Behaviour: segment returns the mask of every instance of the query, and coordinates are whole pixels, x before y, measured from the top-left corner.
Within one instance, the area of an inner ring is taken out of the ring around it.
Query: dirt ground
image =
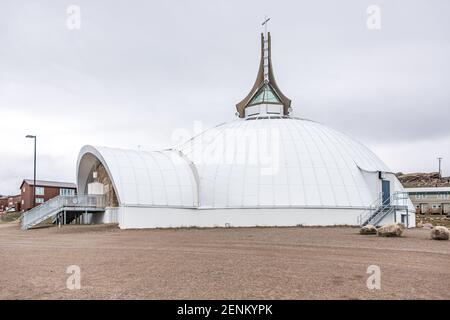
[[[376,236],[361,236],[355,228],[246,228],[198,229],[120,230],[113,225],[55,227],[21,231],[16,223],[0,224],[0,299],[259,299],[450,299],[450,241],[434,241],[429,238],[430,230],[406,230],[403,238],[380,238]],[[81,290],[70,290],[66,288],[67,268],[71,265],[79,265],[81,272]],[[368,265],[378,265],[381,269],[381,289],[369,290],[366,285]]]

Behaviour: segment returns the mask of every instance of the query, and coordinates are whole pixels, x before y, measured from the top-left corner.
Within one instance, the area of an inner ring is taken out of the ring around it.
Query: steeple
[[[274,76],[271,58],[271,37],[270,32],[261,33],[261,55],[259,68],[256,80],[249,94],[240,102],[236,106],[237,112],[240,118],[245,118],[250,116],[265,115],[282,115],[287,116],[290,112],[291,100],[284,95],[279,88],[276,83]],[[267,26],[268,18],[263,25]]]

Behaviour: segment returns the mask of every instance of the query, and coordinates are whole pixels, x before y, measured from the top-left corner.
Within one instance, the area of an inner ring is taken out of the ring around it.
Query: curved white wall
[[[359,208],[371,205],[382,188],[373,189],[374,183],[368,183],[363,175],[363,171],[374,172],[380,171],[387,172],[391,171],[378,157],[362,144],[341,133],[313,121],[293,118],[239,120],[208,130],[178,148],[196,165],[200,180],[200,205],[204,208],[303,207],[346,207]],[[398,186],[392,184],[392,192]],[[378,179],[376,174],[373,179]]]
[[[86,193],[88,177],[96,160],[100,161],[107,171],[114,186],[120,205],[137,206],[198,207],[198,190],[195,173],[189,161],[178,152],[173,150],[168,150],[157,152],[150,152],[90,146],[84,146],[81,150],[78,158],[77,173],[78,184],[80,193]]]
[[[383,171],[387,180],[391,181],[391,192],[403,191],[401,184],[382,161],[365,146],[343,134],[312,121],[292,118],[279,119],[238,120],[206,131],[177,148],[158,152],[148,152],[88,146],[83,147],[79,155],[77,169],[79,193],[86,193],[88,177],[98,160],[103,164],[111,180],[119,202],[119,207],[115,212],[121,228],[137,228],[199,226],[253,226],[264,225],[283,226],[300,224],[309,225],[326,225],[357,224],[357,217],[378,198],[381,191],[381,182],[377,171]],[[414,207],[410,203],[410,226],[414,226]],[[388,223],[401,218],[386,217]]]

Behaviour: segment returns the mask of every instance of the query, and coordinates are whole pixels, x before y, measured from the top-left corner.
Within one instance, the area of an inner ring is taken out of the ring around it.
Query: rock
[[[377,229],[377,234],[378,236],[389,237],[400,237],[402,234],[404,229],[404,225],[400,223],[395,223],[397,224],[394,224],[383,226]]]
[[[416,228],[423,228],[423,223],[422,222],[418,222],[416,225]]]
[[[423,228],[426,229],[432,229],[433,227],[434,226],[430,223],[425,223],[424,225],[423,223]]]
[[[441,187],[450,186],[450,177],[440,177],[438,172],[434,172],[430,173],[412,173],[408,174],[398,173],[396,174],[398,178],[404,187]]]
[[[435,226],[431,231],[431,238],[434,240],[449,240],[450,233],[448,229],[449,228],[447,228],[443,226]]]
[[[375,226],[371,225],[366,225],[361,228],[359,232],[362,235],[373,235],[377,234],[377,230]]]

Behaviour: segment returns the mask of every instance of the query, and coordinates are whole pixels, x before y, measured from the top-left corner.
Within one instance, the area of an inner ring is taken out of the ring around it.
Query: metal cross
[[[263,25],[265,29],[265,36],[267,36],[267,25],[270,19],[270,17],[269,19],[266,15],[264,19],[264,22],[262,23],[262,27]]]
[[[267,25],[270,19],[266,16],[265,15],[265,19],[261,26],[264,26],[264,32],[263,53],[263,60],[264,82],[267,83],[269,82],[269,43],[267,29]]]

